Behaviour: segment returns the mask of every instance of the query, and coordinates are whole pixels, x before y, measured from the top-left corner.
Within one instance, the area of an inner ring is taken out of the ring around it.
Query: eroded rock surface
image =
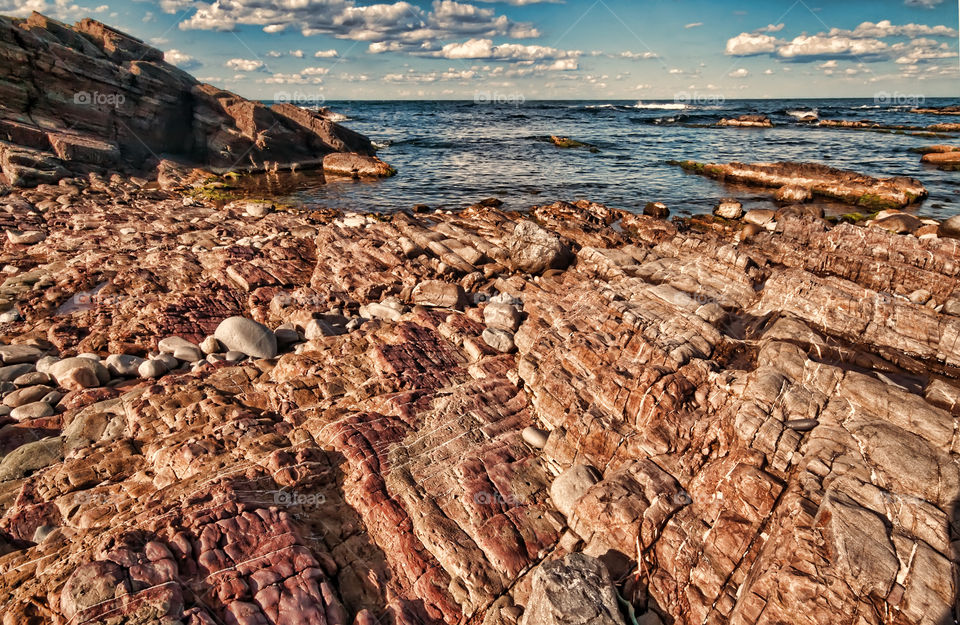
[[[551,204],[520,215],[479,206],[454,214],[367,216],[288,210],[251,216],[238,206],[221,209],[94,178],[7,196],[0,220],[23,220],[49,236],[28,247],[5,240],[0,264],[17,267],[0,287],[4,307],[20,310],[23,319],[2,325],[0,384],[5,398],[19,377],[54,367],[56,376],[22,381],[59,389],[52,413],[0,420],[0,597],[5,623],[400,623],[537,623],[547,562],[595,558],[643,623],[937,624],[954,620],[960,489],[960,341],[958,240],[905,236],[787,211],[738,243],[735,223],[704,217],[676,224],[584,202]],[[252,319],[274,331],[279,357],[231,362],[210,335],[232,315]],[[118,359],[107,360],[108,383],[89,354],[155,355],[160,340],[168,351],[201,349],[209,359],[150,379],[117,376]],[[91,386],[64,387],[56,363],[72,356],[90,361],[71,364]],[[516,351],[500,353],[482,338],[491,329],[508,334]],[[624,622],[598,568],[607,622]]]

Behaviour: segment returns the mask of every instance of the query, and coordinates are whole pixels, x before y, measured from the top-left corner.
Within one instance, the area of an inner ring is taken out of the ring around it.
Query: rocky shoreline
[[[0,199],[2,226],[21,229],[2,249],[4,319],[0,371],[5,416],[0,431],[0,596],[8,622],[309,623],[574,623],[578,596],[603,606],[602,623],[625,624],[624,599],[641,623],[858,622],[941,623],[953,613],[960,471],[956,422],[960,409],[960,242],[943,223],[928,237],[824,220],[811,205],[670,221],[583,202],[549,204],[523,213],[501,212],[492,201],[461,211],[357,215],[303,210],[250,200],[221,204],[137,180],[91,176],[14,192]]]
[[[928,192],[912,177],[876,178],[810,163],[675,163],[690,172],[774,194],[769,208],[746,210],[737,198],[722,199],[711,215],[668,219],[674,206],[651,201],[640,215],[583,200],[508,211],[493,197],[460,211],[339,212],[241,196],[240,173],[314,167],[329,176],[382,177],[395,173],[366,138],[335,123],[327,112],[252,102],[193,80],[143,42],[89,19],[70,27],[36,14],[25,20],[0,19],[0,171],[0,273],[0,624],[643,625],[761,624],[942,625],[956,622],[960,582],[960,215],[939,221],[910,213]],[[955,168],[957,147],[924,147],[924,163]],[[734,128],[770,128],[766,116],[744,115],[719,122]],[[558,148],[598,152],[598,146],[558,135],[541,138]],[[857,212],[828,216],[822,199],[844,202]],[[93,107],[67,99],[69,93],[98,94]],[[123,97],[99,107],[102,93]]]

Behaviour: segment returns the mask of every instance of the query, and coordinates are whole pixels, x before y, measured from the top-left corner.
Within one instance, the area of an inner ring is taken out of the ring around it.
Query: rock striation
[[[46,233],[36,243],[3,242],[1,305],[19,314],[0,328],[0,595],[4,624],[109,622],[403,624],[631,622],[620,594],[642,624],[940,624],[954,619],[960,499],[960,265],[960,240],[839,224],[791,207],[739,221],[706,216],[672,222],[585,202],[558,202],[515,214],[479,205],[463,211],[369,216],[293,209],[253,215],[240,203],[220,207],[137,185],[136,180],[91,175],[0,197],[0,221]],[[571,597],[595,597],[594,610],[563,608]]]
[[[218,172],[275,170],[293,167],[321,167],[326,154],[352,152],[355,160],[365,162],[373,175],[382,175],[388,168],[376,158],[370,140],[333,122],[325,111],[314,112],[284,102],[268,106],[200,82],[163,59],[163,53],[137,39],[89,18],[68,26],[36,13],[25,19],[0,17],[0,169],[10,185],[19,186],[53,183],[71,175],[120,171],[143,173],[154,170],[163,159],[172,159]]]
[[[847,170],[843,170],[815,163],[794,163],[790,162],[745,164],[736,162],[727,164],[704,164],[691,161],[674,162],[688,171],[727,182],[779,189],[778,196],[788,200],[800,190],[804,197],[815,195],[875,210],[904,207],[926,198],[928,193],[924,186],[916,179],[905,177],[876,178]]]

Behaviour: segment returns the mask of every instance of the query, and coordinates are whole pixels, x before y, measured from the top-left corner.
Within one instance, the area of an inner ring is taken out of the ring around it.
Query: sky
[[[0,0],[0,14],[23,16],[35,10],[69,23],[90,16],[146,41],[165,52],[165,59],[204,81],[247,97],[310,104],[349,99],[460,99],[506,103],[542,99],[602,99],[700,101],[715,99],[797,97],[868,97],[908,102],[921,98],[960,96],[958,0],[755,0],[412,0],[373,2],[358,0],[92,0],[103,4],[79,5],[69,0]]]

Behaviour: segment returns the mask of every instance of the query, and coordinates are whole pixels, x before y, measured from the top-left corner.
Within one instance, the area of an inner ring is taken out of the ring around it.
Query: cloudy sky
[[[89,15],[141,38],[165,51],[167,59],[206,81],[252,98],[309,100],[418,98],[633,99],[639,100],[722,97],[874,97],[878,94],[960,97],[960,69],[958,65],[958,4],[950,0],[589,0],[407,0],[377,3],[360,0],[92,0],[103,4],[83,6],[64,0],[0,0],[0,13],[21,15],[35,9],[68,22]]]

